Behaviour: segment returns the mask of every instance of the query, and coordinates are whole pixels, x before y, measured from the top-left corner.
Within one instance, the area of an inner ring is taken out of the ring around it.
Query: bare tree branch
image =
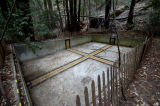
[[[6,24],[5,24],[3,32],[1,37],[0,42],[3,40],[5,33],[7,29],[7,27],[9,23],[9,22],[11,19],[14,8],[17,0],[15,0],[11,9],[11,11],[7,20]]]

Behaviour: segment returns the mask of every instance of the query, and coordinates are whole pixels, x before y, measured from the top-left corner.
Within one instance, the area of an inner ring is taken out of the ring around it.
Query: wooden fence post
[[[114,70],[115,72],[114,67],[112,67],[112,71],[113,77],[112,76],[113,80],[112,78],[113,82],[112,85],[113,83],[113,95],[112,93],[113,97],[112,95],[113,100],[113,104],[114,106],[115,98],[115,74]]]
[[[95,83],[93,79],[92,81],[91,87],[92,89],[92,96],[93,106],[96,106],[96,101],[95,88]]]
[[[81,106],[79,94],[78,96],[77,94],[76,99],[76,106]]]
[[[99,102],[99,106],[102,106],[102,102],[101,93],[101,84],[100,75],[98,75],[98,90]]]
[[[117,79],[118,76],[117,70],[118,72],[118,70],[116,68],[116,102],[118,106],[118,77]]]
[[[107,70],[107,80],[108,92],[108,105],[110,106],[110,84],[109,77],[110,71],[108,67]]]
[[[112,102],[113,92],[112,79],[113,79],[112,76],[112,66],[110,69],[110,73],[111,79],[110,80],[111,84],[110,87],[111,85],[111,90],[110,95],[111,93],[111,99],[110,100],[112,105]]]
[[[135,47],[135,57],[134,62],[135,60],[134,65],[134,69],[136,72],[137,66],[137,64],[136,66],[137,62],[136,59],[137,57],[136,52],[137,54],[137,49]]]
[[[85,98],[85,102],[86,106],[89,106],[89,101],[88,92],[88,88],[86,86],[84,92]]]
[[[127,53],[127,69],[128,67],[127,72],[127,85],[130,81],[130,71],[128,71],[130,67],[129,58],[129,53]]]
[[[104,106],[106,106],[107,105],[106,100],[106,92],[105,79],[105,74],[103,70],[103,76],[102,74],[103,78],[103,90],[104,94],[103,92],[104,96]]]
[[[121,95],[121,71],[118,67],[119,75],[119,98]]]
[[[123,83],[124,87],[124,91],[126,87],[126,72],[125,61],[126,63],[125,58],[125,53],[123,56],[124,63],[123,67],[124,66],[123,70],[124,72],[124,85]]]

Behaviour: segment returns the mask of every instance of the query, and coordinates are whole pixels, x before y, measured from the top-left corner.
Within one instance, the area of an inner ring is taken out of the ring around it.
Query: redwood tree
[[[77,9],[77,0],[69,0],[69,6],[68,4],[68,0],[66,0],[66,7],[67,19],[67,23],[68,25],[66,26],[70,27],[67,29],[72,32],[77,31],[81,30],[80,29],[80,23],[79,25],[80,17],[79,19],[80,15],[80,6],[81,2],[79,0],[79,6]],[[77,15],[77,10],[78,12],[78,18]]]
[[[66,0],[66,4],[65,2],[66,6],[66,10],[67,16],[67,24],[66,27],[67,25],[67,30],[70,30],[71,29],[70,22],[70,18],[69,9],[68,0]]]
[[[59,5],[59,1],[57,0],[56,1],[57,9],[59,13],[60,22],[59,20],[60,24],[60,26],[63,33],[63,24],[61,14]]]
[[[135,0],[133,0],[131,1],[130,10],[129,12],[127,24],[133,24],[133,17],[135,4]]]
[[[109,26],[109,19],[111,6],[111,0],[106,0],[105,13],[105,21],[104,22],[105,28],[108,28]]]
[[[80,24],[80,17],[81,5],[81,0],[79,0],[79,4],[78,13],[78,24]]]

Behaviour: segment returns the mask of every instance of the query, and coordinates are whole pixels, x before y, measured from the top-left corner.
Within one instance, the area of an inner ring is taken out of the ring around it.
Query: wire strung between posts
[[[121,63],[121,58],[119,46],[119,37],[117,32],[116,23],[116,19],[115,12],[117,4],[117,0],[116,2],[116,6],[114,0],[112,0],[112,4],[113,14],[113,18],[111,28],[112,35],[116,36],[117,40],[117,41],[116,45],[117,43],[119,57],[117,58],[119,58],[119,62],[118,66],[120,69]]]
[[[116,2],[116,6],[114,0],[111,1],[113,1],[112,5],[114,6],[112,6],[113,12],[113,18],[112,22],[111,29],[113,35],[116,36],[117,40],[117,43],[116,43],[118,50],[118,55],[119,53],[118,59],[119,57],[118,64],[118,68],[120,71],[121,61],[121,55],[119,45],[119,37],[117,32],[116,23],[116,18],[115,20],[116,16],[115,18],[115,12],[117,4],[117,0]],[[124,89],[122,85],[121,87],[121,91],[123,99],[126,101],[126,96],[125,98]],[[120,80],[121,86],[122,84],[122,80]]]

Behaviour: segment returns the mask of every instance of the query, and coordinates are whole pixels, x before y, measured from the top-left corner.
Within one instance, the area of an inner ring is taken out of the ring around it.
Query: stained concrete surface
[[[118,58],[118,50],[117,46],[113,46],[104,51],[96,55],[98,57],[106,59],[111,61],[116,62],[116,61]],[[123,47],[121,45],[120,49],[121,55],[122,57],[124,53],[125,54],[133,50],[133,48]]]
[[[105,71],[111,66],[91,59],[88,59],[74,66],[55,76],[37,85],[30,89],[31,97],[33,101],[33,103],[37,106],[65,106],[63,105],[75,106],[76,104],[76,94],[80,95],[82,106],[84,106],[84,88],[86,85],[89,89],[89,95],[91,95],[91,90],[90,86],[92,80],[95,80],[96,84],[96,90],[97,88],[97,78],[98,74],[101,75],[103,71]],[[27,79],[31,79],[36,76],[47,72],[46,70],[50,71],[58,67],[62,66],[70,61],[74,60],[81,57],[81,56],[74,53],[72,53],[66,50],[64,50],[55,54],[29,61],[26,62],[28,63],[24,63],[23,69],[24,75],[25,75]],[[79,50],[86,53],[90,53],[99,49],[102,47],[107,45],[107,44],[91,42],[72,48],[78,50]],[[110,60],[115,61],[118,59],[118,55],[116,46],[112,46],[112,47],[96,55],[101,57],[102,58]],[[132,48],[120,47],[121,51],[126,53],[131,50],[132,50]],[[40,70],[42,71],[37,71],[37,67]],[[34,71],[36,73],[33,75]]]
[[[22,63],[22,68],[24,76],[26,80],[31,80],[50,71],[54,70],[54,69],[64,65],[81,57],[82,57],[82,56],[71,52],[66,50],[65,50],[58,52],[54,54],[46,56],[36,59],[30,60],[31,61],[26,61]]]
[[[37,106],[65,106],[63,105],[75,106],[76,100],[76,95],[79,94],[81,98],[82,105],[84,105],[84,94],[83,96],[84,88],[85,86],[89,87],[89,93],[91,96],[91,89],[89,85],[91,85],[91,81],[94,80],[96,81],[97,77],[98,74],[102,74],[103,71],[106,71],[109,66],[109,65],[104,64],[91,59],[89,59],[85,61],[63,72],[39,85],[34,87],[30,90],[32,99],[36,105]],[[96,83],[96,87],[97,89],[97,85]]]
[[[73,47],[73,49],[83,52],[88,53],[94,52],[94,51],[103,47],[107,45],[102,43],[89,42],[91,43],[87,43],[79,46]]]
[[[33,53],[32,49],[27,46],[29,45],[23,44],[14,44],[14,48],[18,58],[21,61],[26,61],[34,58],[35,59],[40,56],[45,56],[51,54],[53,54],[57,52],[65,49],[65,41],[66,39],[70,39],[70,43],[71,47],[86,43],[90,42],[92,38],[91,36],[81,36],[79,37],[74,37],[59,39],[52,40],[48,40],[40,42],[35,42],[35,44],[37,44],[41,46],[42,48],[43,49],[36,48],[35,50],[36,54],[34,53]]]

